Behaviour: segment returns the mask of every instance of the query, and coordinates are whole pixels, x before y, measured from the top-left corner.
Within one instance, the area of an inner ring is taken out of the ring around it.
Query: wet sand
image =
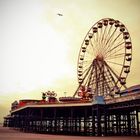
[[[140,140],[140,137],[134,137],[126,136],[122,137],[118,136],[114,137],[115,136],[111,137],[113,136],[105,137],[93,137],[77,136],[72,136],[56,135],[41,134],[27,133],[21,132],[17,130],[14,130],[10,128],[0,126],[0,140]]]

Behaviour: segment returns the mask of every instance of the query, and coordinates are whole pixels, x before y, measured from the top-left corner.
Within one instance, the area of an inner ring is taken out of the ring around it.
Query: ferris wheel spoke
[[[109,37],[107,41],[108,42],[106,42],[104,47],[106,48],[108,45],[108,44],[114,35],[117,29],[116,27],[115,29],[111,35]]]
[[[124,44],[126,42],[121,42],[121,43],[113,47],[111,50],[107,51],[105,55],[106,55],[111,52],[115,49]]]
[[[105,87],[108,92],[109,92],[109,96],[111,92],[111,88],[108,82],[107,83],[107,79],[105,82]]]
[[[93,47],[92,46],[88,46],[86,50],[86,52],[89,56],[90,54],[90,56],[92,59],[94,55],[95,57],[95,52],[93,51]]]
[[[95,32],[93,35],[93,39],[92,39],[95,44],[97,41],[96,37],[97,39],[96,34]]]
[[[106,59],[114,59],[112,58],[116,59],[114,58],[120,58],[125,56],[125,53],[119,53],[120,50],[116,51],[118,52],[114,51],[114,52],[109,54]],[[123,47],[122,49],[124,49]]]
[[[92,65],[90,65],[90,66],[82,71],[83,73],[82,72],[83,77],[83,81],[85,79],[87,74],[88,74],[92,67]]]
[[[111,52],[119,47],[125,43],[126,42],[119,42],[119,43],[112,48],[112,49],[107,52],[107,53]]]
[[[107,27],[106,25],[102,36],[101,42],[103,45],[104,38],[107,28]]]
[[[114,72],[112,68],[105,62],[105,64],[110,71],[116,78],[118,81],[119,79],[118,73],[117,75],[116,72]]]
[[[119,52],[121,57],[121,54],[124,54],[123,57],[125,56],[125,53],[120,53],[120,50],[121,52],[124,48],[124,46],[121,47],[118,49],[117,47],[117,50],[112,51],[110,54],[108,53],[109,54],[105,56],[105,59],[107,59],[114,56],[114,57],[117,56],[117,53],[119,57]]]
[[[102,47],[101,44],[102,38],[103,34],[102,36],[103,32],[103,28],[101,28],[100,31],[100,35],[98,43],[99,45],[99,49],[100,51]]]
[[[94,42],[96,42],[97,44],[98,40],[98,31],[92,35],[95,35],[93,36]]]
[[[107,67],[106,76],[109,82],[111,82],[115,83],[115,80],[109,69]]]
[[[124,65],[119,63],[108,61],[106,62],[110,63],[121,66],[122,67]]]
[[[112,28],[112,24],[109,29],[107,35],[106,33],[105,39],[103,43],[103,44],[107,43],[105,41],[108,39]]]
[[[86,75],[88,70],[90,69],[88,68],[87,68],[83,70],[82,72],[83,78],[85,74]]]
[[[113,42],[109,43],[111,44],[111,47],[117,40],[117,38],[118,40],[121,34],[122,36],[122,32],[120,33],[119,33],[115,39],[111,41]]]
[[[91,64],[93,60],[91,59],[87,59],[89,60],[83,60],[82,63],[85,64],[87,63],[88,65],[88,63]]]
[[[94,72],[93,69],[95,68],[92,67],[90,74],[89,74],[87,82],[86,83],[88,88],[90,85],[92,80],[93,72]]]
[[[85,46],[83,47],[82,48],[81,52],[85,53],[84,55],[85,57],[85,54],[91,57],[92,59],[94,54],[95,56],[94,47],[92,43],[91,38],[89,39],[85,39],[85,43],[86,47]],[[91,34],[90,35],[91,37]]]
[[[82,71],[82,75],[84,76],[89,69],[90,68],[84,68]]]
[[[111,78],[111,80],[113,83],[113,85],[111,86],[119,88],[118,87],[117,85],[118,79],[115,81],[115,77],[113,77],[113,76],[107,66],[107,71],[109,74]]]
[[[83,78],[77,89],[74,94],[73,97],[75,97],[75,95],[76,95],[78,90],[82,84],[88,74],[92,67],[92,65],[90,65],[89,69],[88,69]]]
[[[123,59],[124,57],[124,55],[117,55],[119,56],[115,55],[117,56],[113,55],[115,56],[111,56],[106,59],[106,61],[111,60],[116,60],[117,62],[117,58],[119,61],[119,59]]]
[[[87,65],[89,66],[84,66],[84,68],[82,72],[83,72],[83,75],[86,75],[88,71],[90,71],[92,65]]]
[[[104,31],[101,41],[101,45],[102,45],[101,49],[104,50],[104,46],[106,39],[107,34],[106,36],[107,33],[107,27],[106,25]],[[110,28],[111,30],[111,27]],[[109,31],[108,30],[108,32],[109,32]]]
[[[120,33],[114,40],[112,39],[108,45],[107,49],[105,50],[107,51],[111,49],[111,48],[120,36],[122,33]]]
[[[92,62],[90,61],[86,61],[88,62],[83,62],[83,69],[89,68],[89,66],[90,66]]]
[[[91,39],[90,38],[90,42],[93,53],[95,54],[95,46],[93,44]]]
[[[119,77],[108,64],[105,62],[105,64],[106,68],[109,73],[111,72],[116,78],[120,78]]]
[[[97,31],[97,33],[96,46],[96,53],[97,55],[100,51],[100,50],[99,37],[99,33]]]
[[[98,51],[98,46],[97,48],[98,43],[97,40],[97,36],[94,32],[93,37],[91,40],[91,41],[93,48],[95,57]],[[93,46],[93,44],[94,44],[94,45]]]
[[[110,82],[108,75],[106,75],[105,77],[104,75],[104,80],[102,84],[104,84],[101,86],[105,89],[103,90],[104,92],[106,88],[106,92],[107,91],[111,92],[111,89],[109,85],[109,80]],[[102,93],[104,94],[105,92]]]

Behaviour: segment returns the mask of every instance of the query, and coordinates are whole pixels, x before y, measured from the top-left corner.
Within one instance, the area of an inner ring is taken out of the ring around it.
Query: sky
[[[106,18],[113,18],[121,21],[127,28],[131,36],[133,47],[133,59],[131,67],[131,71],[127,79],[127,87],[132,86],[140,83],[139,69],[140,70],[139,52],[140,43],[139,39],[140,33],[140,1],[138,0],[88,0],[16,0],[0,0],[0,112],[0,122],[2,122],[2,118],[9,113],[11,103],[16,100],[32,98],[33,99],[41,99],[41,92],[48,91],[48,90],[55,91],[60,96],[64,96],[64,94],[71,96],[73,95],[78,85],[77,78],[77,63],[79,51],[84,38],[91,26],[101,19]],[[58,12],[64,15],[62,16],[57,16]]]

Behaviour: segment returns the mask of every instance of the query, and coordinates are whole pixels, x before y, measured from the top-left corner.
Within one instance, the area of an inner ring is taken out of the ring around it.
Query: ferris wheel
[[[126,80],[127,76],[130,71],[130,67],[132,58],[132,45],[130,35],[127,29],[124,24],[117,20],[110,18],[104,18],[95,23],[90,29],[86,35],[82,44],[80,50],[78,58],[78,64],[77,71],[79,86],[74,95],[72,96],[76,96],[81,88],[82,86],[82,91],[89,92],[92,97],[94,96],[115,97],[113,96],[120,92],[121,88],[126,88]],[[89,96],[89,94],[86,95]]]

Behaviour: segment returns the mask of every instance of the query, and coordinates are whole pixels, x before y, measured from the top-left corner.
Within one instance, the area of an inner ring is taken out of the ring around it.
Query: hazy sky
[[[1,109],[0,120],[1,120],[3,116],[7,114],[10,108],[10,105],[13,101],[26,98],[34,98],[41,99],[41,91],[53,90],[57,92],[59,96],[63,95],[66,91],[68,96],[73,94],[77,87],[77,63],[79,50],[82,42],[86,34],[93,24],[99,20],[108,17],[117,19],[124,23],[129,31],[132,39],[133,49],[133,59],[131,67],[131,72],[127,79],[127,85],[129,86],[137,84],[140,84],[140,76],[139,72],[140,68],[140,61],[139,57],[140,51],[139,47],[140,47],[140,0],[65,0],[0,0],[0,111]],[[64,16],[58,16],[57,13],[62,13]]]

